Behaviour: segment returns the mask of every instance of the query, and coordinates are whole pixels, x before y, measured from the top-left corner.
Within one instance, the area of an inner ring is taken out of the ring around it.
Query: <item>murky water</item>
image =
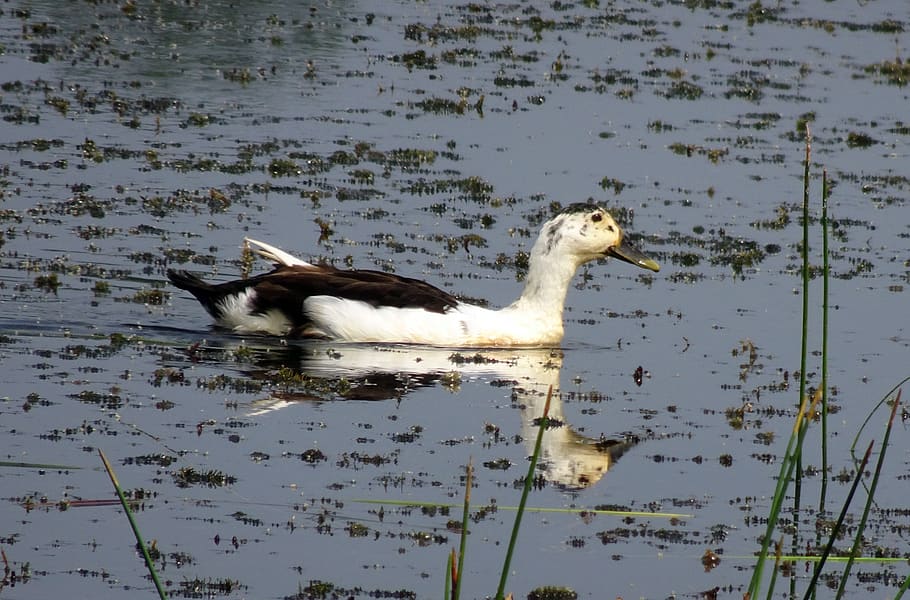
[[[906,11],[899,3],[553,3],[549,5],[286,3],[108,3],[7,2],[0,13],[0,343],[3,453],[0,546],[10,567],[0,597],[117,597],[154,592],[96,451],[105,451],[125,488],[140,500],[138,525],[156,548],[165,586],[179,597],[319,597],[329,584],[337,597],[438,597],[461,508],[431,510],[369,501],[459,504],[468,460],[476,469],[465,594],[475,598],[494,593],[545,391],[554,384],[561,427],[548,432],[533,507],[579,510],[527,514],[508,587],[520,598],[539,585],[567,585],[584,597],[742,597],[798,400],[803,122],[812,128],[813,264],[821,265],[819,211],[822,168],[832,180],[830,389],[837,412],[829,419],[829,510],[847,493],[838,475],[854,469],[848,449],[869,411],[908,371],[908,163]],[[214,331],[196,301],[167,285],[164,269],[179,266],[218,280],[240,276],[240,242],[246,234],[314,259],[423,277],[455,293],[506,305],[520,292],[521,260],[552,206],[592,198],[615,209],[640,245],[665,267],[655,276],[615,262],[587,266],[570,295],[562,350],[475,352],[287,343]],[[863,556],[906,556],[906,434],[903,425],[894,434]],[[850,576],[852,597],[890,597],[907,564],[863,563]],[[814,544],[820,459],[815,440],[806,456],[800,545]],[[821,279],[814,279],[811,300],[809,383],[820,382]],[[595,507],[678,514],[628,517],[580,512]],[[700,559],[708,548],[720,555],[720,565],[706,572]],[[881,437],[882,414],[860,441]],[[805,584],[803,564],[789,573]]]

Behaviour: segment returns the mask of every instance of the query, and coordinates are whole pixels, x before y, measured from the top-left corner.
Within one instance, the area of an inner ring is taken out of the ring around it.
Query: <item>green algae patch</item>
[[[904,87],[910,82],[910,61],[904,61],[899,58],[892,61],[888,60],[866,66],[864,70],[868,73],[879,76],[888,84]]]
[[[216,469],[204,471],[198,471],[192,467],[185,467],[178,470],[172,474],[173,482],[180,488],[186,488],[199,485],[211,488],[218,488],[232,485],[237,482],[237,478],[226,474]]]
[[[869,135],[863,132],[849,132],[845,142],[848,147],[853,148],[867,148],[879,142]]]

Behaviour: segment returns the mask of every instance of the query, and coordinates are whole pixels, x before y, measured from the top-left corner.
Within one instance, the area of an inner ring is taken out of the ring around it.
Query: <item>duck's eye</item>
[[[602,221],[603,215],[599,213],[594,213],[591,218],[594,223]]]

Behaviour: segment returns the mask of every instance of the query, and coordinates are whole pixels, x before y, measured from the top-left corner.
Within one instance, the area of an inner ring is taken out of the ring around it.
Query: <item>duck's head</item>
[[[661,268],[657,262],[626,242],[623,231],[610,214],[603,208],[597,205],[580,203],[568,206],[544,225],[535,249],[546,255],[555,252],[565,253],[573,257],[578,265],[597,259],[611,256],[645,269],[657,272]]]

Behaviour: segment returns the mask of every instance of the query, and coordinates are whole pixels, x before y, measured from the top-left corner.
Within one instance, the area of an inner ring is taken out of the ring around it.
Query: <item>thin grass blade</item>
[[[129,521],[136,540],[142,552],[148,570],[151,576],[161,600],[166,600],[166,595],[139,529],[134,517],[113,470],[102,450],[98,449],[99,455],[114,487]]]
[[[450,600],[452,597],[452,581],[456,578],[455,553],[454,549],[451,549],[447,556],[447,561],[444,588],[444,600]]]
[[[473,482],[473,466],[472,459],[469,460],[466,470],[466,489],[465,493],[461,528],[459,555],[452,572],[453,584],[454,586],[452,600],[458,600],[460,597],[462,577],[461,576],[464,572],[466,545],[468,533],[469,511],[472,484]]]
[[[862,474],[870,456],[874,443],[873,439],[869,444],[850,490],[844,502],[840,514],[825,548],[820,559],[817,563],[811,579],[804,596],[804,600],[808,600],[814,590],[821,572],[827,559],[830,554],[844,521],[854,494],[862,478]]]
[[[769,584],[769,588],[766,596],[767,600],[771,600],[775,587],[777,575],[778,573],[782,555],[782,548],[784,539],[782,536],[775,546],[775,559],[774,566]]]
[[[821,513],[825,513],[825,506],[827,487],[828,458],[827,451],[828,429],[827,425],[828,407],[827,389],[828,385],[828,368],[827,359],[828,337],[829,299],[829,241],[828,218],[828,198],[829,194],[827,172],[825,168],[822,175],[822,205],[823,271],[822,314],[821,387],[823,391],[821,407],[821,471],[823,475],[821,482],[819,509]]]
[[[60,470],[64,471],[69,470],[78,470],[83,468],[79,466],[56,464],[34,463],[11,461],[0,461],[0,467],[22,468],[52,470]]]
[[[852,565],[854,557],[859,553],[862,542],[862,538],[877,486],[887,451],[890,435],[897,410],[900,404],[901,394],[900,389],[892,405],[892,411],[886,427],[881,449],[871,484],[867,495],[867,499],[851,550],[850,556],[841,579],[836,598],[842,598]]]
[[[791,435],[783,459],[770,509],[766,530],[748,591],[749,597],[757,597],[772,536],[777,523],[787,487],[797,462],[796,458],[805,438],[809,423],[807,416],[812,414],[820,398],[820,392],[816,391],[811,403],[808,398],[804,398],[797,415]]]
[[[509,545],[507,551],[502,570],[499,586],[495,598],[499,600],[503,599],[512,557],[517,538],[524,509],[530,490],[540,453],[542,444],[543,435],[549,424],[548,416],[553,390],[552,384],[548,391],[544,408],[540,421],[535,445],[515,519]]]
[[[809,290],[809,203],[811,152],[811,132],[807,121],[806,127],[805,160],[804,164],[803,193],[802,228],[803,233],[802,254],[803,263],[802,268],[802,318],[799,396],[802,400],[806,395],[807,376],[808,334]],[[801,502],[802,476],[802,448],[801,444],[796,447],[793,505],[793,518],[795,522],[799,522]],[[799,529],[795,527],[792,542],[793,554],[799,551]],[[795,579],[791,579],[790,593],[791,597],[795,597]]]

